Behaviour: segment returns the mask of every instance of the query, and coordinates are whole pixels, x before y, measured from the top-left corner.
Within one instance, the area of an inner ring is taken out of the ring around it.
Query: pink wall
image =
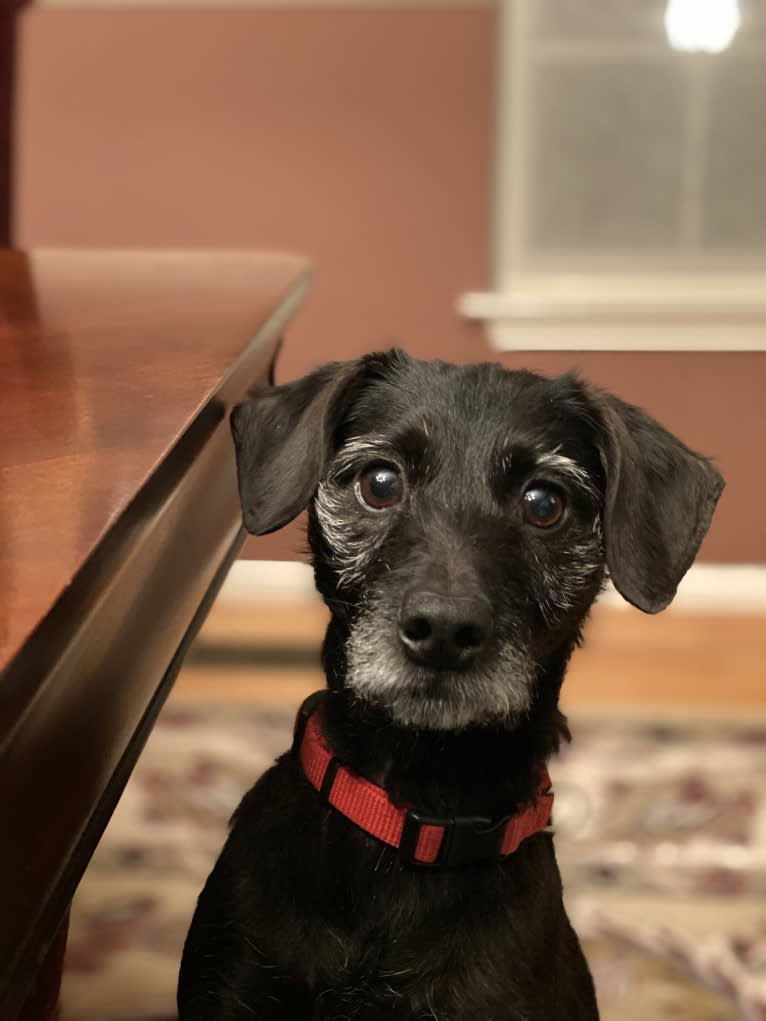
[[[316,269],[315,290],[288,336],[278,377],[289,378],[322,361],[397,343],[422,356],[467,361],[492,358],[481,331],[462,322],[454,310],[458,293],[487,285],[489,279],[491,154],[495,13],[490,4],[458,6],[228,10],[31,10],[24,16],[18,121],[17,236],[22,244],[251,246],[300,250],[312,256]],[[703,555],[710,560],[766,562],[766,447],[761,406],[766,374],[766,354],[532,354],[503,357],[504,362],[554,372],[576,365],[585,374],[651,410],[689,443],[717,456],[730,483]],[[265,558],[296,553],[303,541],[295,528],[249,545],[248,552]]]

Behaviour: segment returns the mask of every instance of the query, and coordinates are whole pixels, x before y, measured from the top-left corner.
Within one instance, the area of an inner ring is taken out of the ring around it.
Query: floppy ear
[[[606,477],[604,525],[607,564],[613,584],[625,599],[646,613],[658,613],[672,601],[679,583],[691,565],[710,524],[714,509],[725,484],[723,478],[707,458],[691,450],[640,409],[606,393],[592,394],[599,413],[600,450]]]
[[[235,448],[240,499],[245,527],[251,533],[261,535],[278,529],[296,517],[309,503],[319,482],[332,446],[333,434],[343,412],[351,384],[360,372],[363,363],[363,359],[347,362],[329,363],[302,379],[280,386],[258,388],[232,410],[231,419]]]

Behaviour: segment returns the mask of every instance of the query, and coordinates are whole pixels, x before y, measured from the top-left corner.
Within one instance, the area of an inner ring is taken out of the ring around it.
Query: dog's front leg
[[[179,977],[178,994],[179,1021],[312,1021],[313,1009],[306,987],[269,960],[260,949],[253,933],[225,911],[226,899],[221,896],[221,876],[214,870],[199,900],[185,944]]]
[[[213,955],[209,954],[210,947],[206,942],[207,952],[201,952],[193,940],[188,941],[184,954],[178,997],[179,1021],[312,1021],[313,1009],[306,990],[296,981],[267,962],[255,961],[240,937],[215,936]]]

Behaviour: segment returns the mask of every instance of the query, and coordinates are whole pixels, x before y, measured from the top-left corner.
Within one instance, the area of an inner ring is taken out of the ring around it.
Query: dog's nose
[[[490,605],[485,599],[474,597],[452,597],[429,591],[412,590],[405,595],[400,613],[399,632],[401,641],[409,657],[419,664],[446,669],[462,668],[468,665],[488,643],[492,628],[492,617]]]

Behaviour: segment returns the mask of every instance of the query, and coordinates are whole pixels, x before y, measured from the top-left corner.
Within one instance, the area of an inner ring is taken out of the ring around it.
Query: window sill
[[[665,276],[595,277],[558,276],[530,277],[515,281],[513,291],[467,292],[458,299],[458,310],[465,318],[485,323],[491,345],[497,350],[622,350],[645,351],[766,351],[766,282],[762,276],[722,276],[681,278],[671,273]]]

